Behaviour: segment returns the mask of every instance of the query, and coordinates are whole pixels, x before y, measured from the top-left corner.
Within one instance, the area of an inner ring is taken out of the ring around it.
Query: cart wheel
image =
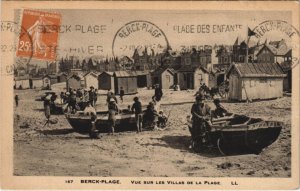
[[[221,146],[221,139],[220,137],[217,141],[217,145],[218,149],[222,155],[227,155],[223,152],[225,151],[222,151]]]

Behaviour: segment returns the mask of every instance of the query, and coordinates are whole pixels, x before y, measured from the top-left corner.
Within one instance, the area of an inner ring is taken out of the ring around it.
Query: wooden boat
[[[210,146],[217,147],[222,154],[226,154],[249,153],[259,154],[262,150],[270,145],[277,140],[282,128],[283,123],[278,121],[265,121],[259,118],[251,118],[246,116],[240,115],[231,114],[231,115],[211,120],[211,124],[207,127],[205,135],[195,132],[192,128],[192,124],[193,122],[190,116],[188,116],[187,121],[190,131],[192,135],[193,143],[192,145],[195,150],[200,149],[208,145]]]
[[[76,132],[83,133],[89,133],[91,128],[91,116],[89,115],[85,115],[83,111],[79,111],[74,114],[65,114],[66,117],[68,121],[72,127]],[[127,109],[124,109],[120,114],[116,115],[116,123],[115,132],[126,131],[131,131],[136,130],[136,124],[135,115]],[[100,133],[104,132],[108,132],[110,131],[109,126],[108,115],[108,111],[97,112],[96,128],[98,129]]]

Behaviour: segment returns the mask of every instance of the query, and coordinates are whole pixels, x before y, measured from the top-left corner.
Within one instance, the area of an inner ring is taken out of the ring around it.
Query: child
[[[168,118],[164,115],[163,111],[161,111],[159,112],[158,121],[158,127],[159,127],[163,128],[167,126],[166,125]]]

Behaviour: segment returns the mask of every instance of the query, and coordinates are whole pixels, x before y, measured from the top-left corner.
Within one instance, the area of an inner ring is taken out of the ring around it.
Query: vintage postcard
[[[299,187],[299,3],[295,1],[283,2],[249,2],[84,2],[62,1],[49,2],[35,1],[3,1],[1,7],[1,111],[1,189],[45,189],[150,190],[255,189],[295,189]]]

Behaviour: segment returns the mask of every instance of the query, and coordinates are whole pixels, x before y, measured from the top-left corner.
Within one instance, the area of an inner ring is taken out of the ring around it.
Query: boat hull
[[[84,115],[80,116],[74,114],[70,115],[71,114],[66,114],[66,117],[68,121],[72,127],[76,132],[82,133],[84,134],[89,133],[92,127],[91,121],[91,117],[89,116]],[[116,116],[116,121],[115,132],[130,131],[136,130],[136,123],[134,114],[121,114]],[[111,132],[110,131],[110,124],[108,120],[108,115],[106,114],[97,114],[97,119],[95,123],[96,127],[97,130],[101,133]]]
[[[260,119],[254,119],[248,118],[248,120],[242,124],[228,125],[212,125],[206,135],[209,144],[219,149],[222,154],[244,154],[251,153],[258,154],[265,148],[269,146],[276,141],[281,131],[283,124],[282,122],[272,121],[264,121]],[[194,139],[195,145],[198,149],[204,146],[200,139],[203,137],[199,137]],[[191,120],[188,124],[191,131],[192,125]]]

